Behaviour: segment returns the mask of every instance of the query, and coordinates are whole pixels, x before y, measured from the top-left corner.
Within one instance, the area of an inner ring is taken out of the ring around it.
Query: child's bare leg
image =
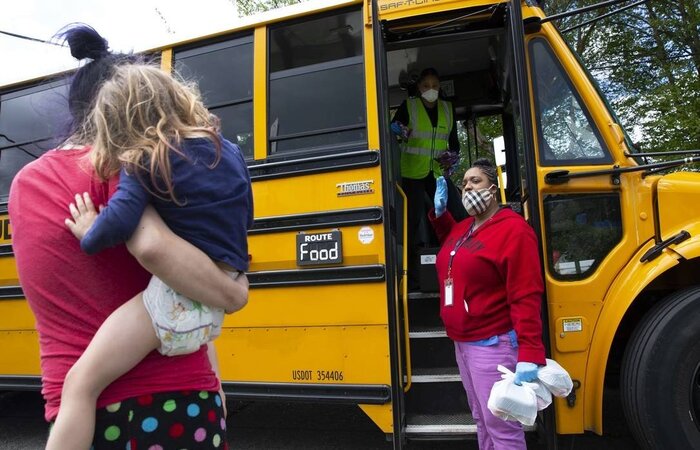
[[[64,382],[59,413],[50,434],[46,450],[88,450],[93,440],[97,399],[100,394],[109,384],[132,368],[160,344],[143,301],[141,293],[116,310],[106,319],[83,354],[69,371]]]

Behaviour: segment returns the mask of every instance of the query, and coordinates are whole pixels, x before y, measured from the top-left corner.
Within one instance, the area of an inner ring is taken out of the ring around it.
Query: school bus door
[[[513,131],[506,130],[506,144],[510,149],[510,158],[517,158],[520,169],[519,180],[521,184],[519,195],[523,210],[523,214],[535,231],[538,236],[542,237],[542,228],[540,212],[542,206],[538,194],[540,183],[538,176],[533,129],[533,112],[526,68],[525,35],[521,0],[511,0],[508,4],[507,35],[510,58],[506,63],[508,67],[508,80],[511,97],[510,113],[503,117],[509,117]],[[554,420],[554,409],[550,407],[543,411],[543,433],[546,437],[548,449],[557,449]],[[542,305],[543,327],[543,337],[546,347],[549,341],[549,331],[547,326],[548,306],[544,300]]]
[[[533,118],[529,131],[534,137],[537,168],[536,185],[537,201],[542,225],[540,230],[545,254],[545,278],[552,357],[565,367],[574,381],[575,391],[569,401],[557,398],[557,432],[562,433],[582,433],[586,428],[591,430],[596,407],[582,399],[587,398],[587,366],[605,367],[607,354],[592,354],[590,348],[605,296],[617,275],[640,245],[640,233],[633,231],[637,225],[632,209],[624,206],[634,204],[635,191],[641,196],[643,181],[639,173],[587,175],[592,171],[609,170],[626,163],[624,136],[574,54],[551,23],[545,23],[539,30],[528,35],[525,42]]]
[[[374,91],[378,117],[376,121],[377,127],[375,131],[381,151],[383,206],[387,224],[385,226],[385,249],[387,284],[387,303],[389,316],[391,360],[393,431],[393,449],[402,449],[405,426],[404,403],[404,391],[410,387],[410,350],[407,337],[407,291],[405,245],[405,197],[399,186],[398,163],[398,151],[394,148],[395,142],[390,135],[388,126],[389,118],[388,99],[387,60],[381,23],[378,18],[378,2],[370,2],[372,6],[365,4],[366,19],[373,32],[366,34],[367,73],[366,78],[368,97],[368,109],[371,109],[372,97],[370,93]],[[370,65],[372,50],[374,67]],[[371,136],[372,131],[367,129]]]

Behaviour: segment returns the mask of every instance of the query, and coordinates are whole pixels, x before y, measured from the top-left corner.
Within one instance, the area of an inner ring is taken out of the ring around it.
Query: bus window
[[[574,90],[570,82],[545,41],[541,39],[534,39],[530,45],[532,67],[535,90],[535,100],[540,159],[542,165],[580,164],[599,164],[610,163],[612,159],[591,119]]]
[[[218,116],[221,121],[222,134],[230,141],[238,144],[246,158],[253,158],[253,37],[244,37],[195,48],[175,52],[175,68],[186,80],[197,80],[205,104],[212,113]]]
[[[0,201],[7,201],[10,186],[15,174],[25,165],[37,158],[47,150],[55,146],[60,135],[67,132],[65,120],[68,116],[66,87],[64,82],[57,82],[36,87],[28,88],[0,95]]]
[[[581,280],[592,274],[605,257],[622,239],[622,226],[620,196],[616,193],[598,194],[547,195],[544,199],[544,213],[549,265],[548,269],[555,278],[563,280]]]
[[[344,12],[271,28],[269,37],[269,126],[270,154],[306,151],[337,151],[367,149],[365,92],[364,87],[365,80],[362,50],[362,35],[363,29],[361,11]]]

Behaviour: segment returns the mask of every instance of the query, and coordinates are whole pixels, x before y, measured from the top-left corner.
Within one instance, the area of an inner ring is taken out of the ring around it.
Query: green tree
[[[460,159],[451,177],[455,184],[460,184],[464,174],[472,162],[479,158],[487,158],[491,160],[495,163],[493,148],[493,140],[498,137],[503,135],[503,127],[501,117],[497,115],[491,116],[473,117],[464,122],[464,126],[458,128],[458,137],[460,144]]]
[[[700,149],[700,3],[696,0],[651,0],[644,4],[586,26],[562,34],[569,44],[579,55],[605,93],[627,130],[632,132],[642,150],[652,151]],[[547,13],[552,14],[596,3],[599,0],[547,0]],[[620,5],[556,21],[558,28],[563,30],[621,6]]]
[[[237,7],[239,16],[243,17],[275,9],[294,4],[300,3],[307,0],[231,0]]]

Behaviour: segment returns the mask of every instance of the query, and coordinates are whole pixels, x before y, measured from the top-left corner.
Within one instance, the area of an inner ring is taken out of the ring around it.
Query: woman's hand
[[[522,382],[529,382],[537,380],[538,369],[539,369],[538,365],[530,362],[518,362],[516,366],[516,370],[515,374],[514,383],[517,385],[521,385]]]
[[[451,175],[453,169],[459,161],[459,153],[448,150],[443,152],[435,158],[438,163],[443,171],[447,173],[447,175]]]
[[[407,141],[411,134],[412,130],[398,121],[395,121],[390,124],[390,128],[392,132],[396,135],[399,141]]]
[[[440,176],[436,181],[436,189],[434,197],[434,201],[435,213],[436,218],[441,216],[445,212],[446,208],[447,200],[448,196],[447,183],[444,177]]]
[[[249,282],[245,273],[241,271],[238,277],[234,281],[236,284],[236,290],[232,290],[231,294],[235,296],[235,306],[231,308],[225,308],[225,314],[231,314],[243,308],[248,302]]]

